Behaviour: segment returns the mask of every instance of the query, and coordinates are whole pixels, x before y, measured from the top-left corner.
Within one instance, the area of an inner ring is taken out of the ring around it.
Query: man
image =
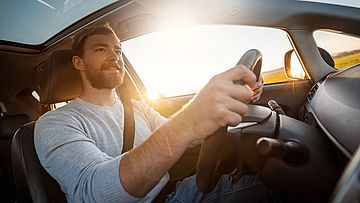
[[[106,25],[87,28],[76,35],[73,45],[73,65],[80,72],[82,80],[82,91],[80,96],[65,106],[42,116],[37,122],[35,128],[35,147],[41,163],[50,175],[55,178],[66,195],[68,202],[129,202],[138,201],[149,202],[153,200],[165,185],[169,178],[167,172],[175,163],[194,140],[202,139],[210,135],[220,127],[228,125],[234,126],[241,122],[242,116],[247,110],[247,103],[254,99],[258,99],[262,90],[262,83],[255,83],[255,75],[245,67],[238,66],[213,77],[188,105],[170,119],[167,120],[145,104],[138,101],[133,101],[136,128],[135,133],[134,148],[122,155],[123,107],[120,100],[116,97],[115,88],[122,84],[124,75],[124,65],[120,41],[110,26]],[[167,201],[185,201],[190,202],[206,200],[217,193],[225,193],[238,200],[242,199],[248,202],[248,196],[256,196],[251,200],[266,198],[266,190],[256,177],[245,177],[236,184],[232,185],[226,179],[221,179],[218,187],[209,195],[198,193],[193,176],[179,183],[176,193],[170,194]],[[248,85],[235,85],[232,81],[241,79]]]

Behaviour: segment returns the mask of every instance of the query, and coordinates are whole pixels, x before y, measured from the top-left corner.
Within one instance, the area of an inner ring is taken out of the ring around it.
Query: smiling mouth
[[[115,70],[120,71],[120,68],[116,67],[110,67],[105,69],[106,70]]]
[[[109,71],[113,71],[122,72],[122,71],[119,65],[113,64],[109,64],[111,65],[104,65],[102,68],[102,70]]]

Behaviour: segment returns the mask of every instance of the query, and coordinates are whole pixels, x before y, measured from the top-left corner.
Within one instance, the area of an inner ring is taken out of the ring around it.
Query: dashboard
[[[347,157],[351,157],[355,152],[360,143],[360,74],[360,64],[336,72],[328,75],[324,80],[317,83],[310,90],[301,116],[304,122],[313,126],[318,125],[334,143]]]

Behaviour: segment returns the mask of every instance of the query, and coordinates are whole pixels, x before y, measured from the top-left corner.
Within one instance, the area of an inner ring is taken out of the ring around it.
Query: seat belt
[[[132,149],[133,148],[135,132],[135,127],[134,114],[133,107],[129,93],[129,92],[124,82],[120,87],[116,89],[117,93],[119,96],[124,108],[124,121],[123,140],[123,144],[122,153],[124,153]]]

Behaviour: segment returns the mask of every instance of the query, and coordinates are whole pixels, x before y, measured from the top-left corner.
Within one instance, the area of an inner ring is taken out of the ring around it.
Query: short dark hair
[[[90,36],[98,34],[111,34],[117,37],[116,33],[115,32],[111,26],[110,27],[109,23],[107,23],[100,25],[96,25],[84,28],[79,32],[75,35],[72,46],[72,52],[73,56],[77,55],[78,56],[83,57],[84,51],[84,44],[87,38]]]

